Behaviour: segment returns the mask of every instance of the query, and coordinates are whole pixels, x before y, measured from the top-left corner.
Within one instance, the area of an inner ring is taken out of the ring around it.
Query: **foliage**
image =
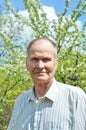
[[[29,75],[29,74],[26,69],[25,60],[25,52],[27,44],[27,42],[31,40],[34,37],[46,37],[50,38],[54,40],[57,46],[58,54],[58,62],[59,62],[57,71],[56,72],[55,76],[58,81],[76,86],[80,87],[81,88],[85,91],[86,91],[86,64],[85,66],[86,60],[86,42],[85,44],[86,38],[86,23],[83,23],[83,27],[81,28],[78,27],[77,24],[78,21],[81,16],[86,15],[86,2],[85,0],[81,1],[77,4],[75,8],[70,15],[70,17],[67,17],[67,13],[69,8],[70,2],[70,0],[65,0],[65,7],[62,14],[61,13],[57,13],[57,19],[50,20],[47,18],[47,14],[44,11],[41,2],[38,0],[24,0],[24,2],[27,12],[27,17],[25,17],[20,13],[16,12],[8,0],[6,0],[6,3],[7,11],[5,14],[1,14],[0,17],[0,130],[5,130],[7,127],[12,110],[14,102],[17,96],[24,91],[28,90],[32,85],[32,80]],[[26,31],[28,32],[27,38],[26,36]],[[32,32],[30,31],[28,30],[32,30]]]

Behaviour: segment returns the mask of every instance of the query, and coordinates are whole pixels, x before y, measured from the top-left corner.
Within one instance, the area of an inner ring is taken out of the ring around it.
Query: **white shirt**
[[[45,96],[37,100],[34,95],[33,87],[31,90],[30,90],[20,95],[16,101],[14,108],[14,110],[7,130],[86,130],[86,96],[83,90],[79,89],[81,88],[74,87],[60,83],[55,80],[54,81],[52,85],[49,90]]]

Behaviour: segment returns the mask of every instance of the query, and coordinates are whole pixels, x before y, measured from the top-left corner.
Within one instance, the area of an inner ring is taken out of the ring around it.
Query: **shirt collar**
[[[56,80],[54,79],[53,83],[50,88],[48,92],[46,93],[45,97],[46,97],[50,100],[54,102],[56,101],[57,93],[59,93],[55,91],[58,91],[58,88],[56,84]]]
[[[30,102],[32,100],[33,102],[36,98],[34,94],[34,87],[33,87],[30,92],[30,97],[29,95],[28,99]]]
[[[57,94],[56,91],[58,91],[58,88],[56,84],[56,80],[54,79],[52,84],[50,88],[46,94],[45,94],[44,98],[46,98],[54,102],[55,102]],[[30,91],[30,96],[28,98],[29,101],[32,101],[30,100],[35,101],[36,99],[36,98],[34,94],[34,89],[33,87]]]

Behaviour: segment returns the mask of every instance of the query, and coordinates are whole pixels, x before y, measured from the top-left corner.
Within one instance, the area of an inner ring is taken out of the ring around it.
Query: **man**
[[[57,67],[58,62],[57,59],[57,50],[54,42],[49,39],[45,38],[40,38],[33,40],[28,46],[27,50],[27,54],[26,63],[27,69],[30,73],[34,83],[34,85],[32,89],[26,92],[25,92],[19,96],[15,104],[13,114],[7,130],[86,130],[86,96],[83,90],[79,89],[81,88],[74,87],[57,82],[54,78],[55,71]]]

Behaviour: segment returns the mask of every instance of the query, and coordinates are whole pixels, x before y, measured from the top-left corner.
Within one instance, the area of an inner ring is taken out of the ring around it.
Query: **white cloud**
[[[43,10],[46,14],[47,18],[51,23],[54,19],[58,25],[58,18],[53,7],[51,6],[52,7],[47,6],[43,6]],[[24,17],[27,19],[29,19],[29,16],[27,11],[20,11],[19,13]],[[76,20],[76,24],[79,30],[80,29],[81,31],[83,24],[82,26],[82,22],[78,20],[77,22]],[[24,35],[27,36],[28,32],[28,28],[27,30],[25,26],[25,30],[24,33],[25,31]],[[75,30],[75,28],[74,27],[70,27],[69,30],[70,32]],[[52,30],[52,31],[54,35],[54,32],[52,28],[49,28]],[[69,18],[70,20],[70,16],[69,14]],[[65,22],[65,18],[64,16],[64,20]],[[86,31],[85,29],[85,33],[86,35]],[[64,25],[64,22],[63,23]],[[30,29],[29,30],[30,32]],[[26,37],[25,36],[25,38],[26,38]]]
[[[79,20],[78,20],[75,22],[78,28],[78,29],[82,29],[82,25],[83,26],[81,21]],[[70,16],[69,14],[68,19],[71,20],[71,15]],[[72,28],[71,27],[71,29],[72,29]],[[73,29],[74,29],[74,28],[73,27]]]
[[[49,21],[56,20],[59,18],[57,17],[55,11],[53,7],[45,6],[43,6],[43,10],[46,14],[47,17]],[[27,11],[19,11],[19,14],[26,18],[30,17],[29,16]]]
[[[27,11],[26,10],[24,11],[20,11],[17,13],[21,15],[25,18],[28,18],[29,20],[29,16]]]
[[[55,19],[57,26],[58,24],[58,18],[53,7],[45,6],[43,6],[43,9],[46,14],[48,21],[49,19],[50,28],[52,31],[54,36],[55,33],[52,27],[51,27],[53,19],[54,21]],[[25,39],[29,39],[29,35],[28,37],[29,33],[31,37],[33,33],[33,32],[30,27],[29,27],[26,25],[21,26],[23,27],[23,32],[21,32],[22,37],[23,35],[23,39],[25,42]],[[19,11],[19,14],[23,16],[22,17],[28,20],[29,22],[29,15],[27,11],[26,10],[24,11]],[[79,29],[82,29],[82,22],[78,20],[77,22],[76,20],[76,23]],[[70,27],[69,30],[70,31],[74,31],[74,27]],[[65,24],[66,20],[65,22],[65,18],[64,16],[64,20],[63,24]],[[13,17],[12,15],[12,19],[16,19]],[[7,28],[2,28],[5,29],[5,30],[7,33],[6,29]],[[71,21],[70,17],[69,15],[69,18]],[[86,34],[86,29],[85,32]],[[7,27],[7,24],[6,25]]]
[[[47,14],[47,18],[51,21],[54,20],[58,20],[58,19],[56,15],[55,11],[53,7],[43,6],[43,9],[46,14]]]
[[[79,29],[82,29],[82,22],[78,20],[77,22],[76,20],[76,23]]]

